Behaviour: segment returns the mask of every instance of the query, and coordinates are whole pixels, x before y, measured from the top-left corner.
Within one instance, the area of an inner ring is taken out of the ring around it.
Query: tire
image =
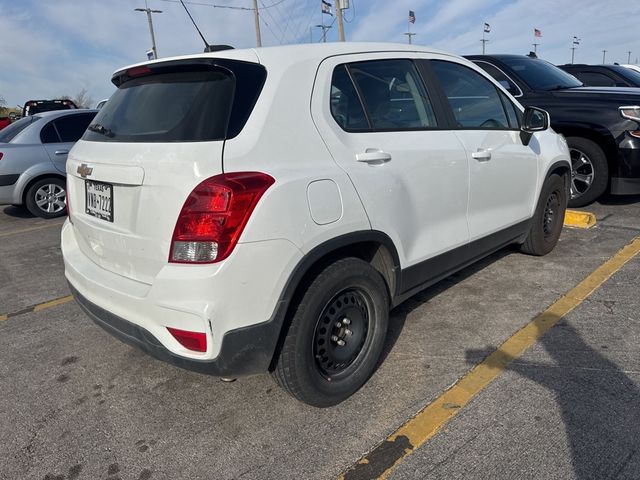
[[[590,204],[602,195],[606,190],[609,180],[608,166],[606,157],[602,149],[593,141],[580,137],[568,137],[567,141],[570,151],[572,167],[571,178],[571,197],[569,201],[569,207],[581,207]]]
[[[567,202],[567,192],[563,178],[553,173],[545,182],[533,217],[531,221],[531,226],[525,242],[521,245],[521,251],[531,255],[542,256],[551,252],[556,245],[560,236],[563,225]]]
[[[290,326],[278,356],[272,375],[277,383],[294,398],[316,407],[328,407],[338,404],[353,394],[365,383],[376,368],[382,352],[387,330],[389,311],[389,298],[386,285],[380,274],[365,261],[355,258],[343,258],[324,268],[304,289],[292,313]]]
[[[66,214],[66,185],[63,180],[55,177],[48,177],[38,181],[31,185],[27,191],[25,199],[25,205],[29,212],[36,216],[47,219],[58,217],[62,216]]]

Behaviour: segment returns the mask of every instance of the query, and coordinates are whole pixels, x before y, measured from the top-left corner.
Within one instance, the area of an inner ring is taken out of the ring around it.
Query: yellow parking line
[[[628,262],[640,252],[640,236],[635,239],[589,275],[575,287],[508,339],[482,362],[471,370],[454,385],[397,430],[356,464],[339,476],[341,480],[367,479],[372,478],[386,479],[398,464],[436,434],[443,425],[453,417],[481,391],[501,374],[511,361],[519,357],[561,319],[574,309]]]
[[[36,312],[40,311],[67,303],[73,300],[73,297],[70,295],[55,299],[42,303],[30,306],[15,312],[4,314],[0,314],[0,322],[5,321],[9,318],[21,315],[28,313]]]
[[[573,210],[566,210],[564,222],[565,226],[577,228],[590,228],[596,224],[596,217],[593,213]]]
[[[57,226],[61,226],[63,222],[58,222],[45,225],[27,228],[15,230],[10,232],[0,233],[0,238],[19,234],[51,228]]]

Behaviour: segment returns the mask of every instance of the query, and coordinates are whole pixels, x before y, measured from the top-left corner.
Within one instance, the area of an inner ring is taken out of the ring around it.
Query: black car
[[[627,88],[583,87],[579,80],[557,67],[532,55],[475,55],[467,57],[491,75],[525,106],[536,106],[550,112],[552,129],[566,137],[570,149],[572,164],[571,198],[569,205],[575,207],[585,205],[594,201],[609,188],[611,194],[640,194],[640,88]]]
[[[62,99],[58,100],[30,100],[24,103],[22,117],[27,116],[48,111],[54,111],[70,109],[76,109],[78,108],[73,101],[66,99]]]
[[[574,64],[558,65],[558,67],[578,78],[585,86],[622,87],[640,87],[640,73],[620,65],[596,65]]]

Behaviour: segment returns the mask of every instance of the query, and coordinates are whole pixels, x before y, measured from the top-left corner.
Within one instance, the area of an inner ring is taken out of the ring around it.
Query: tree
[[[83,87],[79,92],[74,95],[75,96],[64,95],[57,97],[60,99],[64,99],[71,100],[75,103],[78,108],[92,108],[94,105],[94,101],[92,97],[88,95],[88,91]]]
[[[0,95],[0,115],[4,115],[6,112],[6,101],[2,95]]]

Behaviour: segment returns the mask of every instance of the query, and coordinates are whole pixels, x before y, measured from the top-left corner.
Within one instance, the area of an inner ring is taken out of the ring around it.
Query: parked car
[[[6,127],[11,124],[11,121],[9,117],[0,117],[0,130],[4,129]]]
[[[640,73],[640,66],[633,64],[622,64],[623,67],[630,69],[636,72]]]
[[[58,100],[30,100],[26,102],[23,107],[22,116],[34,115],[38,113],[49,111],[53,111],[73,109],[77,109],[77,107],[72,100],[64,99]]]
[[[620,65],[596,65],[574,64],[558,65],[558,67],[574,76],[586,86],[621,87],[640,87],[640,73]]]
[[[118,70],[111,78],[117,90],[70,153],[67,168],[70,215],[62,230],[62,251],[71,292],[89,317],[112,334],[158,358],[188,369],[228,377],[271,371],[277,383],[297,399],[320,408],[333,405],[352,395],[374,371],[382,353],[390,308],[468,264],[507,245],[518,243],[526,254],[544,255],[553,249],[561,232],[569,188],[570,163],[566,141],[548,128],[548,114],[534,107],[525,110],[493,80],[468,60],[412,45],[339,43],[214,52],[137,65]]]
[[[44,218],[51,218],[64,215],[66,210],[65,164],[69,150],[81,136],[97,112],[96,110],[67,110],[65,111],[45,112],[25,117],[12,124],[0,132],[0,204],[12,204],[18,206],[24,206],[34,215]]]
[[[640,194],[640,89],[630,88],[582,87],[579,80],[557,67],[539,58],[517,55],[473,55],[467,57],[484,69],[497,80],[525,106],[536,106],[550,112],[552,129],[566,137],[571,152],[572,166],[571,199],[568,205],[577,207],[586,205],[594,201],[608,189],[613,194]]]

